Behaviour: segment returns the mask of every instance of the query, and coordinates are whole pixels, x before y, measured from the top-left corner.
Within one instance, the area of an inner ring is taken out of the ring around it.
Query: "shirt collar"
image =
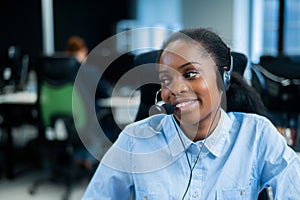
[[[205,147],[214,155],[217,157],[219,157],[222,151],[222,149],[227,138],[228,138],[229,130],[230,125],[231,127],[232,121],[227,115],[225,111],[221,109],[221,114],[220,119],[214,131],[207,137],[205,142],[204,143]]]
[[[228,136],[230,128],[233,122],[227,115],[225,111],[221,109],[221,116],[217,126],[213,132],[205,139],[200,141],[194,142],[187,137],[180,128],[181,127],[177,124],[173,115],[168,115],[165,119],[164,123],[162,123],[164,135],[169,147],[172,156],[176,156],[181,153],[186,149],[188,149],[193,144],[197,145],[200,143],[204,144],[205,148],[215,156],[219,157],[222,151],[222,147],[223,147]],[[176,134],[173,132],[176,131]]]

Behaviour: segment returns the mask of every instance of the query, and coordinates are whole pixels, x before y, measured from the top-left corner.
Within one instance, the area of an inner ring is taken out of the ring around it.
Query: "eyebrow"
[[[193,62],[188,62],[184,64],[179,66],[178,69],[181,69],[189,65],[196,64],[201,64],[195,61],[191,61]]]
[[[187,66],[194,64],[199,64],[200,66],[200,63],[195,61],[191,61],[191,62],[184,63],[183,65],[178,66],[178,69],[182,69]],[[168,72],[166,71],[168,70],[162,70],[164,71],[159,71],[159,74],[164,73]]]

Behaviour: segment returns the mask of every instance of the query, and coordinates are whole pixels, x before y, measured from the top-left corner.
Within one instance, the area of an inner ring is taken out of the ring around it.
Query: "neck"
[[[214,131],[218,124],[221,115],[221,111],[222,110],[218,109],[217,110],[213,112],[209,115],[203,119],[199,122],[195,124],[191,124],[187,125],[187,124],[182,125],[181,123],[181,127],[183,131],[189,139],[193,140],[194,142],[205,139],[206,138]]]

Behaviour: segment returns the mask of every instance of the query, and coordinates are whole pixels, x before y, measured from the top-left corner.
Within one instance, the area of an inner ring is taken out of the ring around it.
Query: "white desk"
[[[36,103],[37,99],[37,93],[35,92],[20,91],[20,92],[11,93],[5,94],[1,94],[0,97],[0,104],[8,104],[6,103],[13,104],[32,104]]]
[[[140,97],[139,93],[131,97],[125,96],[112,96],[111,98],[101,99],[98,101],[98,105],[101,107],[107,108],[111,108],[113,113],[114,118],[117,124],[122,125],[120,126],[126,125],[134,121],[137,114],[140,103]]]
[[[139,106],[140,100],[140,96],[138,95],[136,95],[132,97],[122,96],[112,96],[114,97],[100,99],[98,103],[101,107],[122,107],[126,106],[133,107]]]

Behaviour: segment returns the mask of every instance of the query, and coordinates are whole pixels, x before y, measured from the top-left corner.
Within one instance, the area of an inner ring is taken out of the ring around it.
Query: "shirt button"
[[[198,159],[199,158],[194,158],[194,163],[197,163]]]
[[[243,189],[242,191],[241,189],[240,195],[245,195],[246,193],[247,192]]]
[[[196,191],[192,196],[193,198],[197,198],[198,197],[198,193]]]
[[[146,196],[145,195],[143,199],[145,200],[148,200],[148,197]]]

